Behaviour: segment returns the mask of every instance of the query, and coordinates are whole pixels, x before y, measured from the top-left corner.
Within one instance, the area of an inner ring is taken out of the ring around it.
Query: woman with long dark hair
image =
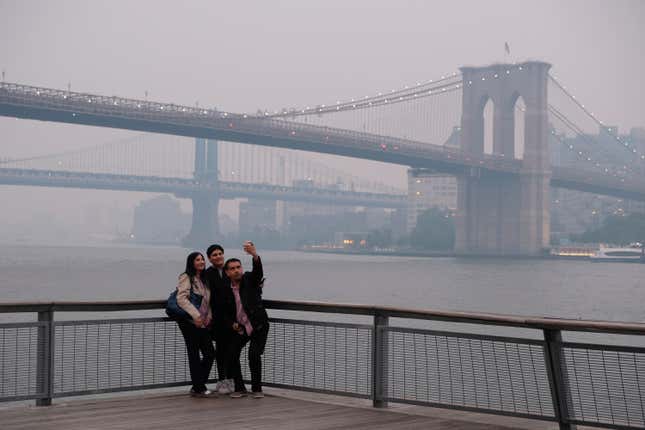
[[[211,292],[204,278],[205,260],[203,255],[199,252],[192,252],[187,258],[185,272],[180,275],[177,290],[177,304],[189,315],[190,319],[178,320],[178,324],[184,338],[187,350],[192,387],[190,391],[191,396],[200,397],[209,397],[212,393],[205,385],[208,378],[214,361],[215,353],[209,330],[212,319],[210,302]],[[190,300],[191,291],[201,297],[201,305],[195,306]]]

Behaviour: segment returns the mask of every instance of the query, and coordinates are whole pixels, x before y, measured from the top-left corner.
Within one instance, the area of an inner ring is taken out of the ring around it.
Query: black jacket
[[[259,330],[268,325],[268,316],[263,304],[262,298],[263,270],[259,255],[257,259],[253,259],[253,266],[251,272],[245,272],[240,283],[240,300],[245,311],[254,330]],[[232,291],[230,279],[226,277],[223,281],[219,282],[215,290],[214,307],[214,315],[216,330],[221,330],[226,333],[233,332],[232,326],[237,321],[235,298]]]
[[[220,276],[219,270],[212,266],[211,266],[205,270],[204,275],[205,279],[208,284],[211,291],[211,295],[210,304],[212,311],[213,316],[215,316],[216,309],[216,304],[218,292],[230,281],[223,270]]]

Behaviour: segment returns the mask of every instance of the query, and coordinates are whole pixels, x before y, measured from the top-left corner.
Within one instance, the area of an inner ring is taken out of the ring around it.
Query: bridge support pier
[[[184,239],[182,243],[185,247],[200,249],[204,249],[212,243],[216,242],[220,236],[218,217],[219,198],[215,191],[195,193],[191,196],[193,208],[191,229],[188,235]]]
[[[526,174],[522,173],[518,181],[503,177],[491,177],[487,178],[473,177],[460,178],[458,184],[458,211],[456,221],[456,240],[455,249],[458,254],[467,255],[486,255],[497,256],[518,255],[537,256],[542,254],[549,242],[549,184],[550,178],[548,174]]]
[[[192,225],[189,233],[181,243],[187,248],[204,249],[211,244],[219,240],[220,235],[219,224],[219,217],[218,164],[218,146],[216,141],[197,138],[195,144],[194,179],[204,186],[204,191],[197,192],[188,196],[192,201],[193,210],[192,215]]]
[[[467,255],[515,255],[538,256],[549,246],[550,206],[549,188],[551,175],[548,136],[547,84],[549,64],[541,62],[528,62],[517,65],[501,64],[481,68],[468,67],[462,68],[463,80],[463,93],[461,129],[461,149],[480,158],[484,153],[485,123],[483,113],[486,104],[490,99],[494,104],[493,127],[493,153],[511,159],[515,158],[515,121],[514,116],[518,99],[522,97],[526,106],[524,130],[524,152],[519,175],[489,174],[484,176],[474,167],[468,175],[458,179],[458,208],[456,220],[456,253]]]

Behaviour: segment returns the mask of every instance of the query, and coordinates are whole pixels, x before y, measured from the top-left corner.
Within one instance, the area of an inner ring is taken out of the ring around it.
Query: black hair
[[[189,277],[192,284],[197,273],[194,266],[194,262],[198,256],[204,256],[201,252],[196,251],[189,254],[186,261],[186,265],[185,272]],[[204,281],[203,280],[204,272],[203,270],[200,275],[200,280]]]
[[[241,261],[239,259],[235,258],[230,258],[225,262],[224,266],[224,270],[227,270],[228,268],[229,263],[238,262],[241,264]]]
[[[224,250],[222,246],[218,244],[211,244],[207,249],[206,255],[210,258],[210,256],[214,250],[220,250],[223,254],[224,252]]]

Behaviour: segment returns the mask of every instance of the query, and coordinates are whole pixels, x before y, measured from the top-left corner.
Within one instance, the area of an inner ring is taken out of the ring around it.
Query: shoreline
[[[558,255],[548,254],[536,256],[527,256],[517,255],[499,256],[483,254],[471,254],[459,255],[451,251],[421,251],[409,250],[389,251],[367,250],[355,250],[336,248],[337,249],[319,248],[321,249],[300,248],[294,250],[299,252],[310,253],[345,255],[383,256],[402,257],[452,258],[475,259],[519,259],[558,260],[586,261],[596,263],[644,263],[640,260],[614,259],[616,260],[595,260],[589,256],[579,255]]]

